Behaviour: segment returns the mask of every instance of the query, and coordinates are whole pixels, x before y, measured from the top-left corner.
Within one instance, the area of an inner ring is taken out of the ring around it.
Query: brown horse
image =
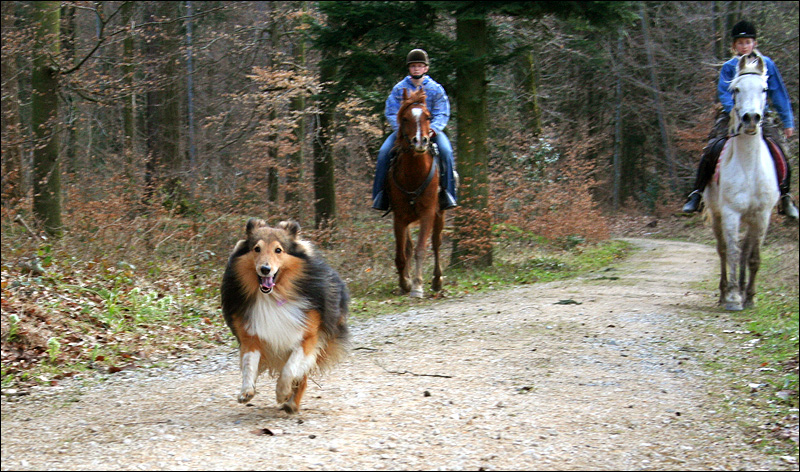
[[[395,260],[401,289],[410,296],[419,298],[423,296],[423,265],[428,237],[432,237],[432,245],[435,261],[432,290],[441,291],[441,273],[439,251],[444,223],[444,211],[439,209],[439,167],[431,152],[430,124],[431,116],[425,104],[426,95],[423,88],[409,94],[404,88],[402,103],[398,113],[398,130],[395,145],[395,156],[389,171],[388,192],[394,215],[394,229],[396,244],[396,255]],[[416,251],[411,238],[410,225],[416,222],[420,223]],[[414,254],[415,272],[411,279],[409,260]]]

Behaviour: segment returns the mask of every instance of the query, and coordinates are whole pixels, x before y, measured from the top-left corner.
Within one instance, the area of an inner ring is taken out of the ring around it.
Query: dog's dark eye
[[[281,250],[283,249],[279,247],[275,249],[275,253],[279,253],[284,252]]]
[[[261,252],[261,250],[260,246],[255,246],[254,249],[255,252]]]

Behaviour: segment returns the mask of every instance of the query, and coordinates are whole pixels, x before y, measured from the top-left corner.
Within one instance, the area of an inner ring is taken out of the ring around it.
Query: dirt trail
[[[410,469],[603,470],[657,469],[796,470],[795,466],[755,450],[717,402],[710,378],[696,356],[723,343],[714,333],[725,328],[726,316],[700,318],[689,313],[713,307],[716,295],[696,290],[697,282],[716,278],[715,252],[710,246],[670,241],[634,239],[643,250],[611,269],[574,280],[526,286],[434,304],[419,302],[409,311],[354,324],[354,351],[344,363],[309,387],[302,412],[292,417],[277,409],[274,398],[274,380],[261,376],[259,393],[248,407],[237,404],[235,395],[240,382],[233,349],[207,353],[193,362],[183,361],[167,367],[117,373],[104,382],[51,388],[2,404],[2,469],[193,469],[288,469],[406,470]]]

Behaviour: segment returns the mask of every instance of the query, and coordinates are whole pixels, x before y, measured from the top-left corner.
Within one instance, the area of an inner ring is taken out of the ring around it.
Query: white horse
[[[766,66],[760,54],[755,52],[740,59],[737,68],[737,73],[730,86],[734,99],[734,106],[731,112],[730,136],[719,157],[717,173],[705,190],[703,197],[711,217],[721,263],[720,292],[719,303],[729,310],[738,311],[754,305],[755,279],[760,266],[760,249],[767,231],[772,210],[780,198],[775,166],[762,136],[762,120],[766,103],[767,79]],[[749,268],[749,279],[745,279]]]

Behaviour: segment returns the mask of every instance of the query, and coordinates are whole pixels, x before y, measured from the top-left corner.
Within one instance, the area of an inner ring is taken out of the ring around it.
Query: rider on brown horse
[[[740,57],[754,51],[756,46],[756,28],[748,21],[741,21],[732,28],[733,48],[737,54],[721,67],[718,83],[718,94],[722,107],[718,114],[715,124],[708,138],[708,144],[705,148],[697,172],[694,190],[689,196],[682,210],[688,213],[698,211],[704,188],[716,171],[717,160],[728,137],[730,114],[734,101],[729,86],[736,74],[736,68]],[[783,138],[776,124],[771,120],[765,120],[763,134],[776,166],[781,196],[778,211],[790,218],[798,220],[798,212],[789,193],[791,173],[782,146]],[[794,128],[792,109],[788,93],[778,70],[773,61],[766,56],[762,56],[767,66],[768,80],[768,97],[777,111],[783,125],[785,138],[792,137]]]
[[[405,88],[410,92],[422,87],[426,93],[426,105],[431,115],[431,136],[438,149],[441,170],[440,181],[441,190],[439,195],[440,209],[445,210],[457,206],[456,182],[452,147],[449,140],[443,131],[449,119],[450,107],[447,95],[443,87],[428,76],[429,62],[427,53],[421,49],[414,49],[406,56],[409,75],[395,85],[386,101],[385,114],[394,131],[386,140],[380,149],[378,156],[372,194],[373,202],[372,208],[384,211],[389,210],[390,202],[384,188],[391,159],[391,151],[394,146],[398,129],[397,116]]]

